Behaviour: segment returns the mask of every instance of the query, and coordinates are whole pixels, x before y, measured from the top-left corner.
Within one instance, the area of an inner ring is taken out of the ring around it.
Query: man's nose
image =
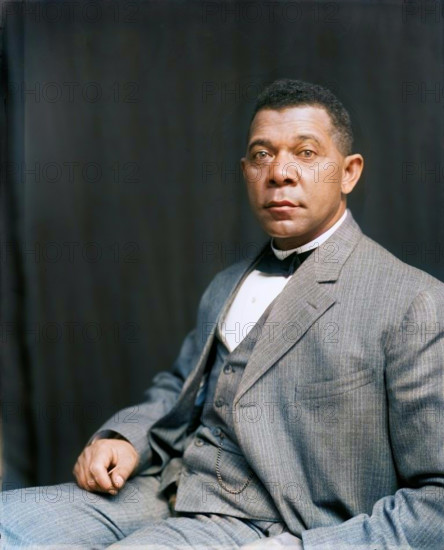
[[[292,156],[283,153],[276,156],[273,163],[269,167],[269,183],[277,185],[283,185],[294,184],[298,182],[301,176],[301,169],[299,165]]]

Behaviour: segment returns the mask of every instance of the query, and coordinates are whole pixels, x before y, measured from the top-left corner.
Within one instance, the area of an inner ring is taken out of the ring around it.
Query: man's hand
[[[139,460],[139,456],[132,444],[125,440],[119,439],[96,439],[82,451],[74,467],[73,472],[79,486],[87,491],[107,492],[114,495],[123,487],[127,480],[138,464]]]

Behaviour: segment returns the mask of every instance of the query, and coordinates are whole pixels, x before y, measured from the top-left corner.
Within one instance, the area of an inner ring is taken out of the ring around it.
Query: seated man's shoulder
[[[414,295],[425,291],[429,291],[440,296],[444,296],[444,283],[435,277],[428,273],[401,260],[381,245],[364,234],[357,247],[354,259],[354,263],[364,270],[368,272],[369,277],[377,279],[385,287],[392,288],[396,288],[410,294]]]

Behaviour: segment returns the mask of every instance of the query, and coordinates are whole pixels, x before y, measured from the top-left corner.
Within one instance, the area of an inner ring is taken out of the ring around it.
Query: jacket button
[[[225,374],[229,374],[234,371],[233,370],[233,369],[231,365],[226,365],[223,370]]]
[[[220,398],[218,398],[215,403],[216,407],[219,408],[223,406],[225,404],[224,399]]]
[[[204,441],[201,439],[197,438],[196,440],[195,438],[195,445],[199,447],[204,445]]]
[[[214,435],[219,436],[221,435],[221,429],[217,427],[213,430]]]

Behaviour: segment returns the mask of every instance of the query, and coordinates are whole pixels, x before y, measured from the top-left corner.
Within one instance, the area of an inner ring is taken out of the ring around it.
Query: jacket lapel
[[[201,353],[195,367],[186,380],[181,393],[183,397],[180,401],[181,406],[189,407],[195,400],[199,385],[202,381],[202,377],[219,322],[223,319],[231,304],[236,294],[237,290],[262,256],[268,244],[267,242],[262,248],[258,255],[252,260],[245,260],[244,262],[234,264],[227,270],[219,274],[220,279],[212,296],[211,304],[202,304],[208,307],[208,313],[205,320],[206,327],[198,327],[203,333],[207,334]],[[168,416],[173,419],[175,414],[175,406]]]
[[[234,400],[233,407],[250,387],[288,351],[291,347],[295,345],[303,335],[336,301],[331,290],[321,283],[336,281],[344,264],[361,237],[362,233],[348,209],[346,219],[334,234],[309,256],[291,278],[288,283],[274,301],[269,315],[261,332],[258,332],[258,339],[247,365]]]

